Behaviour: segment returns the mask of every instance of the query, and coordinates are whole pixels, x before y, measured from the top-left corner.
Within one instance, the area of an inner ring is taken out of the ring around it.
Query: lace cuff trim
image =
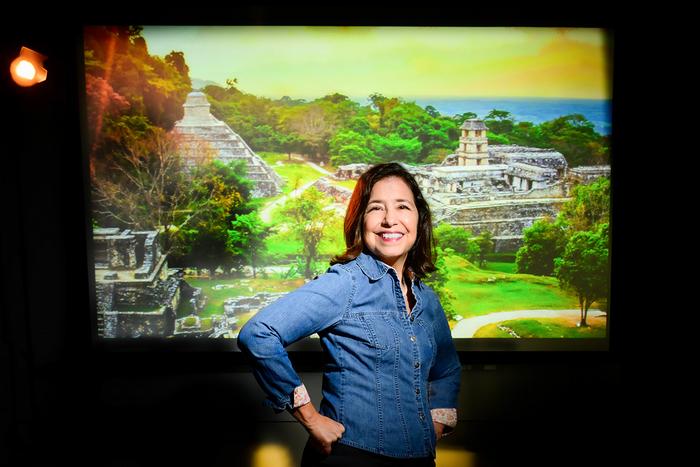
[[[310,398],[304,384],[302,384],[294,389],[294,397],[293,408],[299,407],[309,402],[310,402]]]

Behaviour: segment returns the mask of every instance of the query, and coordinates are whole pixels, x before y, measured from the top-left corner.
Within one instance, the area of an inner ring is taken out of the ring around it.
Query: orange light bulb
[[[41,82],[45,80],[47,76],[47,71],[43,66],[43,61],[46,57],[26,47],[22,47],[19,56],[11,62],[10,69],[11,75],[14,81],[20,86],[27,87]]]

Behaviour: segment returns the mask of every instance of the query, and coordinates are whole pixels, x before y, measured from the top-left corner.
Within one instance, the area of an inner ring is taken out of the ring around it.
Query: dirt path
[[[261,219],[265,222],[269,222],[271,215],[273,209],[277,206],[283,205],[289,197],[297,197],[304,191],[316,182],[316,180],[307,183],[301,187],[278,199],[272,202],[267,205],[261,210],[260,215]]]
[[[283,205],[289,197],[297,197],[317,180],[312,181],[307,183],[298,189],[267,205],[261,210],[260,215],[261,219],[265,222],[269,222],[271,215],[273,209],[277,206]],[[303,160],[303,159],[297,156],[293,156],[293,159],[304,162],[318,172],[324,175],[331,175],[333,174],[312,162]]]
[[[492,324],[508,320],[526,318],[573,318],[578,319],[580,316],[580,309],[575,309],[571,310],[521,310],[504,312],[500,312],[464,319],[458,322],[452,330],[452,336],[456,338],[464,338],[473,337],[477,330],[485,325]],[[593,317],[604,316],[607,314],[598,309],[589,309],[587,317]]]

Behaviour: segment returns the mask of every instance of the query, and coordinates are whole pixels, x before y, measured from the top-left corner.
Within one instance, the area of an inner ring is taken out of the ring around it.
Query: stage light
[[[47,57],[33,50],[26,47],[22,47],[19,56],[11,62],[10,69],[11,75],[14,81],[19,85],[25,87],[31,86],[46,80],[47,75],[47,71],[43,66],[43,62]]]

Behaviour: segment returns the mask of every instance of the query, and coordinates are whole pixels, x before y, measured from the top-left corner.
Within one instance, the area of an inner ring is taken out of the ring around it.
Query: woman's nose
[[[383,223],[386,225],[392,225],[396,224],[395,219],[394,211],[392,208],[388,208],[385,210],[385,214]]]

